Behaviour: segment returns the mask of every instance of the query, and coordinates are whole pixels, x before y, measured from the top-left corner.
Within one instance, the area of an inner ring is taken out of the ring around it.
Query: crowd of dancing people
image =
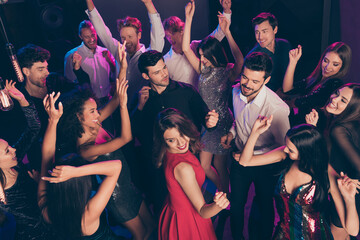
[[[231,0],[219,0],[224,12],[218,12],[218,27],[202,40],[190,40],[196,1],[192,0],[185,5],[185,22],[175,16],[162,20],[151,0],[141,0],[147,10],[151,24],[149,48],[140,43],[142,32],[141,21],[131,16],[116,21],[121,41],[113,37],[92,0],[85,0],[89,20],[82,21],[79,26],[81,45],[69,51],[64,57],[64,74],[48,72],[50,52],[39,46],[29,44],[19,49],[17,56],[25,81],[21,84],[9,79],[4,82],[5,89],[15,104],[14,110],[3,113],[17,120],[8,122],[0,140],[0,239],[60,239],[84,239],[101,240],[124,239],[128,237],[113,231],[115,225],[127,229],[132,239],[187,240],[206,240],[222,238],[221,224],[229,217],[232,239],[245,239],[244,225],[258,229],[251,232],[251,239],[351,239],[359,234],[360,188],[360,86],[357,79],[346,79],[351,63],[351,48],[344,42],[335,42],[326,48],[313,72],[306,79],[298,79],[295,73],[302,51],[301,44],[293,49],[287,40],[275,37],[279,30],[276,17],[272,13],[261,12],[252,21],[257,45],[244,57],[231,32]],[[250,214],[253,221],[244,218],[249,189],[253,183],[255,193]],[[221,42],[225,37],[232,55],[228,57]],[[206,179],[214,184],[215,192],[204,189]],[[171,49],[163,55],[165,38],[170,42]],[[275,222],[275,210],[280,220]],[[98,37],[104,46],[98,46]]]

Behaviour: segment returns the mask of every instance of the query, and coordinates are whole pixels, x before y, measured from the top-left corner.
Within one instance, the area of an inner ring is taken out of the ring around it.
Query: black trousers
[[[260,218],[260,225],[256,227],[258,235],[257,239],[271,239],[274,226],[274,216],[273,197],[276,184],[279,177],[279,173],[284,166],[282,163],[277,163],[268,165],[252,167],[245,167],[241,165],[236,161],[232,159],[230,175],[231,193],[231,228],[233,239],[243,239],[244,215],[244,208],[247,200],[249,188],[252,182],[254,183],[257,202]]]

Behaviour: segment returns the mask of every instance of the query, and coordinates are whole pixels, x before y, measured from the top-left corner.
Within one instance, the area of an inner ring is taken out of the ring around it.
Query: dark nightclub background
[[[309,75],[316,65],[323,50],[331,43],[335,41],[343,41],[349,44],[353,51],[353,61],[348,81],[360,82],[355,72],[360,66],[360,25],[360,20],[357,16],[360,5],[360,1],[355,0],[233,0],[231,30],[244,55],[254,46],[255,40],[251,23],[251,19],[262,11],[272,12],[279,20],[279,29],[277,37],[288,39],[294,47],[301,43],[303,47],[303,56],[300,61],[296,75],[300,78]],[[0,13],[5,25],[9,40],[14,45],[16,50],[28,43],[33,43],[41,46],[49,50],[52,56],[49,65],[50,71],[63,72],[63,59],[66,52],[81,43],[77,35],[78,24],[87,17],[84,11],[86,7],[84,0],[10,0],[5,4],[0,4]],[[94,0],[95,4],[115,38],[119,39],[119,35],[116,29],[116,19],[131,16],[138,17],[143,25],[142,43],[148,46],[149,40],[149,30],[150,26],[145,6],[140,0]],[[196,0],[196,9],[192,32],[192,39],[201,39],[211,32],[217,25],[217,11],[222,10],[218,0]],[[184,20],[184,6],[188,0],[153,0],[158,11],[163,19],[175,14]],[[0,77],[16,79],[6,51],[4,37],[0,38]],[[166,41],[164,53],[168,51],[170,46]],[[222,44],[227,45],[226,39]]]

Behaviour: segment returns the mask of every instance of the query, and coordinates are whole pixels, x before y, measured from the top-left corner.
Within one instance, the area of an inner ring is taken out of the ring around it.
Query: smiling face
[[[78,114],[78,117],[80,121],[82,126],[86,129],[87,128],[98,128],[100,127],[99,118],[100,116],[98,111],[97,110],[97,105],[95,100],[91,98],[90,98],[84,103],[83,107],[83,111],[82,114]]]
[[[91,28],[85,28],[81,29],[81,32],[80,37],[86,47],[94,51],[97,47],[97,34],[93,26],[89,27]]]
[[[268,20],[265,21],[255,26],[255,36],[256,40],[262,48],[267,48],[269,51],[274,52],[275,44],[275,33],[276,35],[278,29],[277,26],[273,29]]]
[[[353,94],[353,90],[347,87],[345,87],[340,89],[330,96],[330,100],[325,109],[326,109],[327,112],[332,114],[337,115],[341,114],[346,108],[350,101]]]
[[[292,143],[288,137],[286,137],[286,147],[284,148],[284,152],[287,153],[290,159],[296,161],[294,160],[299,160],[299,154],[298,150],[294,144]]]
[[[46,87],[46,79],[49,74],[47,61],[42,62],[38,61],[40,62],[36,62],[29,68],[24,67],[23,70],[23,71],[26,76],[27,80],[27,84],[38,87],[38,88],[42,88]]]
[[[166,30],[165,32],[165,36],[168,41],[171,45],[174,52],[178,54],[181,54],[182,52],[182,45],[183,31],[177,32],[173,32]]]
[[[122,27],[120,31],[121,42],[124,43],[124,41],[126,41],[126,45],[125,45],[127,53],[131,55],[133,55],[140,47],[141,32],[137,33],[136,29],[134,27],[128,26],[130,27]]]
[[[16,149],[12,148],[5,140],[1,139],[0,140],[0,168],[3,169],[8,169],[16,166],[17,164]]]
[[[322,73],[323,78],[328,78],[332,76],[333,76],[339,72],[342,66],[342,61],[338,54],[335,52],[327,52],[322,61],[321,67]]]
[[[164,140],[167,145],[167,150],[171,153],[181,153],[179,154],[185,153],[188,151],[189,147],[190,138],[186,136],[181,135],[177,128],[170,128],[165,131],[163,136],[164,138]]]
[[[240,80],[241,88],[241,93],[246,97],[247,97],[248,102],[249,102],[255,98],[263,86],[265,84],[270,80],[269,76],[265,81],[264,76],[265,78],[265,72],[263,71],[257,71],[251,70],[246,67],[244,67],[243,74],[242,72]]]

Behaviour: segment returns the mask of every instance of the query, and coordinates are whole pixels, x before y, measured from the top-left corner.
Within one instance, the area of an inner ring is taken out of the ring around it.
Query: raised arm
[[[355,199],[357,188],[356,184],[352,180],[342,173],[339,176],[329,163],[328,169],[328,173],[330,185],[330,192],[335,205],[336,210],[340,219],[340,221],[343,227],[350,235],[355,236],[359,233],[359,217],[357,213]]]
[[[45,177],[51,168],[55,154],[56,144],[56,130],[58,122],[63,112],[63,107],[60,101],[58,109],[55,108],[55,103],[61,94],[59,93],[56,95],[53,93],[46,96],[43,101],[45,109],[49,116],[49,120],[47,128],[44,136],[42,148],[41,177]],[[46,184],[44,180],[40,179],[38,187],[38,203],[41,208],[45,202]],[[47,212],[44,208],[43,213],[45,220],[48,220]]]
[[[86,0],[87,8],[88,8],[86,12],[95,29],[97,34],[104,45],[110,52],[113,56],[116,56],[117,54],[118,40],[112,37],[112,35],[110,31],[106,25],[105,24],[101,16],[95,7],[93,1],[91,0]]]
[[[41,125],[36,108],[33,102],[29,103],[24,96],[15,86],[16,82],[5,80],[5,87],[11,97],[19,102],[20,105],[25,116],[27,125],[24,131],[18,140],[13,147],[17,150],[16,154],[19,164],[21,164],[23,158],[31,146],[36,137],[40,131]]]
[[[118,86],[118,92],[120,104],[121,126],[121,136],[102,144],[98,144],[84,147],[80,151],[81,156],[85,159],[89,161],[95,160],[97,156],[106,154],[114,151],[118,149],[127,143],[132,140],[131,126],[127,106],[127,96],[126,92],[128,87],[127,81],[125,80],[119,81],[117,78]]]
[[[235,60],[235,62],[234,66],[230,72],[230,81],[234,83],[235,80],[239,75],[241,71],[244,62],[244,58],[242,53],[239,48],[234,39],[229,28],[230,26],[230,21],[222,14],[220,12],[218,16],[219,20],[219,24],[227,39],[233,56]],[[225,1],[227,0],[222,0]]]
[[[193,17],[195,10],[195,2],[192,0],[186,5],[185,10],[185,14],[186,18],[184,28],[183,38],[182,45],[182,49],[189,62],[198,74],[200,73],[200,61],[192,50],[190,46],[191,30],[191,26]]]
[[[215,195],[214,199],[214,203],[206,204],[200,188],[197,182],[196,178],[195,173],[192,166],[188,163],[182,162],[175,167],[174,171],[174,175],[176,179],[191,202],[201,217],[206,218],[210,218],[214,216],[229,205],[229,201],[226,197],[226,193],[219,192]]]
[[[96,193],[88,202],[85,209],[82,219],[85,223],[84,226],[88,226],[98,220],[109,200],[117,182],[121,169],[122,165],[120,160],[114,160],[110,161],[107,161],[85,165],[79,167],[67,166],[56,166],[53,170],[52,168],[51,177],[43,177],[42,180],[48,181],[55,184],[57,183],[66,181],[71,178],[86,176],[91,175],[104,175],[105,177],[101,184]]]
[[[141,0],[144,4],[147,10],[149,17],[151,26],[150,37],[150,45],[149,49],[154,50],[156,50],[162,53],[165,42],[164,37],[165,37],[165,33],[163,27],[160,16],[155,7],[152,1],[153,0]]]
[[[223,11],[224,12],[222,14],[229,20],[229,24],[231,24],[231,17],[232,13],[231,8],[232,3],[231,0],[219,0],[221,5],[222,5]],[[221,25],[216,26],[218,27],[209,35],[214,37],[221,42],[225,36],[225,35],[220,26]]]
[[[286,72],[284,76],[283,84],[282,88],[285,93],[293,89],[294,77],[296,66],[302,54],[302,46],[300,45],[298,45],[298,47],[289,51],[289,63]]]
[[[241,154],[233,154],[235,160],[239,159],[239,164],[246,166],[258,166],[265,165],[273,163],[278,162],[286,158],[286,154],[284,152],[284,147],[280,147],[269,152],[268,153],[254,156],[253,153],[254,147],[259,136],[264,132],[270,127],[273,116],[270,116],[270,118],[260,116],[255,122],[252,129],[251,133],[245,145],[243,152]]]
[[[121,45],[118,41],[118,57],[120,65],[120,70],[118,78],[116,81],[116,91],[114,95],[107,105],[98,112],[100,112],[100,116],[99,121],[101,122],[108,118],[115,110],[119,105],[119,91],[120,83],[119,79],[122,80],[126,79],[126,73],[128,65],[127,62],[126,57],[126,53],[125,48],[126,42],[125,40],[123,45]]]

